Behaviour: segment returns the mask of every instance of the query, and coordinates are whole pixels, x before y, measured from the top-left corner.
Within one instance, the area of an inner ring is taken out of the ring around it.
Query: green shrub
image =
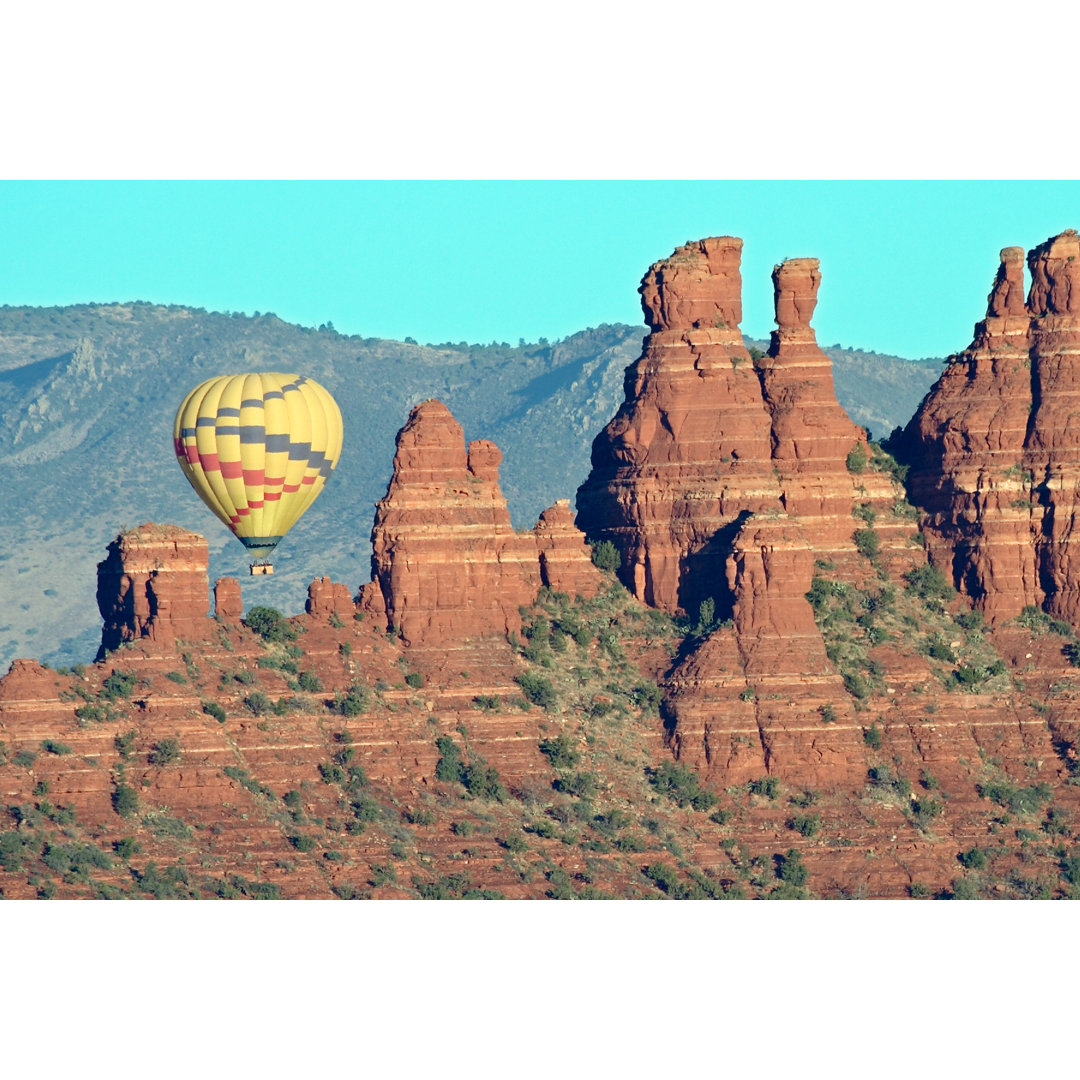
[[[818,711],[823,723],[833,723],[837,721],[838,717],[834,707],[828,704],[825,704],[819,707]]]
[[[322,683],[317,673],[310,671],[302,671],[298,677],[297,682],[301,690],[310,693],[317,693],[323,689]]]
[[[424,683],[422,674],[418,672],[410,672],[405,677],[405,681],[408,686],[414,689],[419,689],[423,687]]]
[[[1029,815],[1037,811],[1042,805],[1050,800],[1053,791],[1048,784],[1041,783],[1029,788],[1016,787],[1007,781],[992,781],[985,784],[977,785],[976,790],[980,796],[988,798],[995,803],[1006,808],[1011,813],[1018,816]]]
[[[986,851],[978,847],[974,847],[958,855],[958,859],[965,868],[975,870],[980,870],[986,867],[989,861]]]
[[[302,802],[302,796],[298,790],[293,789],[285,793],[282,797],[282,802],[292,810],[297,810],[301,808]]]
[[[298,634],[297,630],[289,624],[284,615],[279,611],[273,608],[262,606],[257,606],[252,608],[242,623],[266,641],[276,643],[296,640]]]
[[[539,749],[549,760],[553,768],[560,771],[572,768],[580,761],[580,753],[575,747],[574,741],[564,732],[560,732],[556,738],[552,739],[540,740]]]
[[[243,698],[243,704],[247,710],[255,716],[261,716],[273,710],[273,702],[265,693],[260,690],[255,690]]]
[[[119,698],[130,698],[134,690],[136,682],[136,674],[117,671],[113,671],[105,680],[102,688],[101,697],[108,701],[113,701]]]
[[[288,837],[288,842],[299,852],[307,852],[313,850],[316,845],[314,838],[306,834],[296,834]]]
[[[953,587],[938,568],[930,565],[925,565],[916,568],[904,575],[907,585],[907,591],[923,601],[938,600],[949,600],[955,593]]]
[[[332,763],[318,763],[318,769],[324,783],[331,784],[344,784],[347,779],[347,772],[337,764]]]
[[[121,758],[126,759],[131,756],[134,744],[137,734],[136,730],[132,729],[122,734],[116,735],[113,741],[113,745],[118,754]]]
[[[18,767],[27,769],[31,768],[36,760],[37,754],[32,751],[22,749],[16,753],[12,759],[12,763]]]
[[[123,782],[118,782],[111,797],[112,807],[117,814],[125,817],[130,816],[138,810],[138,801],[137,796],[133,788]]]
[[[656,684],[651,682],[641,682],[636,684],[631,694],[631,701],[634,706],[649,714],[657,715],[662,699],[662,692]]]
[[[780,783],[778,779],[774,777],[765,777],[749,782],[747,790],[750,795],[763,796],[771,800],[775,800],[778,796],[780,791]]]
[[[821,825],[821,815],[815,812],[810,814],[794,815],[787,823],[787,827],[806,837],[812,837],[820,831]]]
[[[795,887],[800,888],[808,882],[809,872],[803,863],[801,854],[795,849],[790,849],[784,854],[774,856],[777,877],[782,881]]]
[[[166,674],[166,678],[180,685],[186,684],[188,680],[186,676],[178,671],[171,671]]]
[[[157,766],[165,766],[178,760],[181,756],[181,748],[178,738],[165,738],[154,744],[148,756],[149,764]]]
[[[586,801],[594,799],[598,791],[598,784],[596,778],[592,773],[584,772],[578,772],[569,776],[557,777],[552,786],[558,791]]]
[[[465,766],[461,756],[461,752],[456,742],[450,736],[442,735],[436,741],[436,746],[440,754],[435,773],[436,779],[444,782],[463,783],[465,772]]]
[[[701,787],[697,774],[689,767],[666,760],[657,769],[646,769],[646,775],[654,788],[681,807],[689,806],[698,811],[706,811],[716,804],[718,800],[716,795]]]
[[[122,859],[126,861],[141,850],[141,845],[132,837],[124,837],[113,842],[113,848],[115,853]]]
[[[864,730],[863,736],[865,744],[872,750],[879,750],[883,741],[883,732],[874,722],[868,729]]]
[[[41,742],[41,749],[49,753],[60,756],[72,753],[72,748],[68,745],[61,742],[50,739],[46,739]]]
[[[622,557],[616,546],[610,541],[604,540],[592,546],[592,561],[601,570],[614,572],[619,570],[622,565]]]
[[[860,554],[869,559],[875,559],[880,552],[880,538],[873,528],[858,529],[854,534],[855,545]]]
[[[516,677],[516,681],[526,699],[533,704],[537,705],[549,710],[557,704],[557,694],[550,680],[531,671],[527,671]]]
[[[338,692],[333,701],[328,703],[327,707],[345,717],[358,715],[367,711],[369,707],[368,693],[366,687],[359,684],[354,683],[345,694]]]
[[[227,718],[225,710],[222,706],[215,702],[211,701],[203,701],[202,706],[203,712],[216,720],[220,723],[225,723]]]
[[[495,695],[478,695],[473,697],[473,704],[479,709],[486,711],[498,711],[501,705],[501,699]]]

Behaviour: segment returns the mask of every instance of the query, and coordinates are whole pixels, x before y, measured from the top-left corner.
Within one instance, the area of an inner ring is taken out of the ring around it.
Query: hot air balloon
[[[214,377],[202,383],[185,396],[174,421],[174,447],[181,469],[199,496],[255,557],[250,573],[272,573],[269,557],[285,535],[320,493],[340,457],[343,433],[341,412],[330,393],[318,383],[302,375],[263,372]]]

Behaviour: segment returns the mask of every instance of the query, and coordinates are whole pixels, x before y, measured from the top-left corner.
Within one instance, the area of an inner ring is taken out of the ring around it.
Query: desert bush
[[[812,837],[820,831],[821,825],[821,814],[816,813],[796,815],[787,821],[787,827],[806,837]]]
[[[279,611],[273,608],[262,606],[257,606],[252,608],[243,620],[243,624],[268,642],[277,643],[296,640],[298,634],[297,630],[289,624],[284,615]]]
[[[181,747],[178,738],[165,738],[155,743],[148,756],[149,764],[157,766],[165,766],[178,760],[181,756]]]
[[[803,863],[801,854],[795,849],[789,849],[785,854],[773,856],[776,864],[776,876],[783,882],[798,888],[802,887],[808,882],[809,872]]]
[[[646,775],[653,787],[681,807],[689,806],[698,811],[706,811],[716,804],[718,800],[716,795],[701,787],[697,774],[689,767],[666,760],[656,769],[646,769]]]
[[[265,693],[260,690],[255,690],[243,698],[243,705],[252,715],[259,716],[263,715],[273,710],[273,702]]]
[[[203,701],[202,706],[203,712],[216,720],[220,723],[226,723],[226,713],[223,707],[217,703],[212,701]]]
[[[553,768],[561,771],[574,767],[580,759],[580,753],[575,747],[574,741],[564,732],[560,732],[556,738],[552,739],[540,740],[539,749],[549,760]]]
[[[123,782],[118,782],[111,797],[112,807],[118,815],[126,817],[136,812],[138,808],[138,798],[133,788]]]
[[[622,557],[615,545],[610,541],[604,540],[592,546],[592,561],[601,570],[613,572],[618,571],[622,564]]]
[[[770,800],[774,800],[778,797],[780,790],[780,783],[778,779],[774,777],[766,777],[750,781],[747,787],[748,793],[752,795],[768,797]]]
[[[298,674],[297,682],[301,690],[308,693],[317,693],[323,689],[322,683],[317,673],[310,671],[303,671]]]
[[[531,671],[526,671],[517,677],[516,681],[528,701],[549,710],[557,704],[557,694],[550,680]]]
[[[112,701],[122,698],[130,698],[134,690],[136,682],[136,676],[132,673],[117,671],[113,672],[104,680],[100,697],[107,701]]]

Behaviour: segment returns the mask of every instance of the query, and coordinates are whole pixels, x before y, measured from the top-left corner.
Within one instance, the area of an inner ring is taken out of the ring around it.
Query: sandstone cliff
[[[591,596],[599,589],[599,577],[581,533],[573,527],[566,505],[547,510],[533,533],[515,533],[499,483],[500,450],[488,440],[473,441],[466,447],[462,428],[443,403],[431,399],[415,407],[398,435],[393,474],[385,497],[377,505],[373,533],[373,581],[360,592],[363,609],[377,613],[410,644],[456,644],[474,637],[513,635],[521,630],[520,607],[534,602],[542,585]]]
[[[176,526],[148,523],[120,535],[109,545],[107,558],[98,565],[97,603],[104,622],[99,656],[116,649],[124,642],[146,637],[162,649],[170,649],[177,639],[196,641],[205,638],[209,632],[208,544],[203,537]]]
[[[1038,246],[1027,255],[1032,284],[1025,304],[1023,297],[1023,250],[1004,248],[985,319],[976,325],[972,345],[953,358],[899,441],[901,451],[911,462],[909,488],[913,501],[925,510],[923,526],[930,557],[992,622],[1009,619],[1031,604],[1074,623],[1080,620],[1080,572],[1073,536],[1080,468],[1080,424],[1076,420],[1080,386],[1074,362],[1080,345],[1080,237],[1070,229]]]
[[[798,520],[823,558],[852,553],[855,524],[851,510],[860,503],[891,499],[891,486],[872,472],[855,474],[848,466],[849,455],[860,470],[869,459],[865,432],[851,422],[835,400],[830,362],[817,346],[810,324],[821,276],[816,259],[791,259],[773,270],[777,325],[768,354],[751,360],[738,327],[741,316],[740,239],[721,236],[686,245],[652,267],[641,284],[642,306],[651,332],[638,363],[626,373],[626,402],[594,443],[592,472],[578,492],[578,524],[593,540],[611,540],[622,554],[621,578],[636,597],[663,610],[696,616],[701,602],[711,599],[724,615],[730,615],[735,597],[725,588],[727,556],[748,514],[781,513]]]

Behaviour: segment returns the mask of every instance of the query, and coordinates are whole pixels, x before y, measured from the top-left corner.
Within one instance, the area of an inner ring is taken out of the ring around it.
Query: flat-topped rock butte
[[[399,433],[388,492],[374,510],[371,581],[346,584],[317,573],[299,616],[244,621],[241,584],[233,577],[208,582],[206,540],[177,526],[148,523],[116,537],[98,568],[101,659],[68,672],[17,659],[0,683],[0,885],[4,896],[560,897],[587,896],[1071,896],[1079,881],[1077,570],[1071,551],[1080,431],[1072,422],[1080,240],[1070,230],[1032,249],[1025,296],[1023,248],[1006,248],[973,344],[951,361],[907,428],[890,439],[900,466],[843,413],[811,325],[823,270],[817,258],[788,259],[772,271],[777,328],[764,355],[741,339],[741,239],[720,236],[686,244],[648,269],[640,290],[649,337],[626,375],[624,404],[594,442],[591,472],[578,490],[577,517],[562,498],[528,532],[515,532],[499,484],[500,449],[485,439],[471,441],[441,401],[417,403]]]

